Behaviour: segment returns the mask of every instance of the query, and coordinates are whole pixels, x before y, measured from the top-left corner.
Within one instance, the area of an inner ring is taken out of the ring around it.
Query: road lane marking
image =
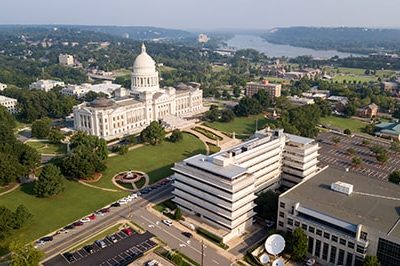
[[[212,258],[212,262],[216,263],[214,264],[219,264],[219,262],[213,259]]]

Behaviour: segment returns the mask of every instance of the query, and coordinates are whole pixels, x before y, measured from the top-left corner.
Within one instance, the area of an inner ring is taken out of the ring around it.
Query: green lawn
[[[345,79],[347,83],[353,83],[353,81],[364,83],[363,82],[377,81],[378,79],[379,78],[375,76],[357,75],[336,75],[333,79],[333,81],[336,81],[342,84]]]
[[[343,129],[349,129],[353,132],[362,132],[362,128],[363,130],[367,124],[368,123],[363,122],[359,120],[348,118],[334,116],[331,116],[327,117],[321,117],[321,124],[337,128]]]
[[[10,193],[0,197],[0,206],[5,206],[15,211],[17,206],[21,204],[25,205],[30,212],[34,215],[33,221],[28,225],[22,229],[15,232],[11,238],[7,238],[5,241],[18,239],[24,242],[29,242],[49,233],[74,221],[128,194],[124,192],[109,192],[96,189],[85,186],[75,181],[69,181],[65,180],[65,191],[58,195],[49,199],[38,198],[34,196],[32,192],[33,188],[33,184],[24,185]],[[7,243],[3,241],[0,241],[0,247]],[[0,253],[5,253],[2,249]]]
[[[199,153],[205,154],[206,152],[204,145],[199,139],[189,134],[184,133],[183,141],[176,143],[165,141],[160,145],[154,146],[149,145],[129,151],[127,154],[110,157],[107,161],[107,169],[104,171],[103,176],[99,181],[91,184],[102,187],[109,188],[115,188],[111,181],[112,177],[119,172],[132,169],[144,172],[149,174],[151,184],[172,174],[171,167],[175,162],[183,160],[183,159]]]
[[[67,148],[65,144],[53,144],[49,142],[43,141],[27,141],[26,144],[36,149],[39,153],[44,154],[65,154]]]
[[[253,133],[254,133],[256,126],[256,120],[258,120],[258,129],[264,128],[268,122],[272,123],[274,121],[270,121],[265,118],[262,114],[253,116],[245,117],[235,117],[235,119],[231,122],[226,123],[222,122],[208,122],[204,124],[207,126],[223,132],[230,133],[235,132],[235,134],[242,134],[249,135]]]
[[[263,76],[263,78],[267,80],[271,83],[279,83],[288,82],[288,80],[285,80],[287,79],[271,76]]]

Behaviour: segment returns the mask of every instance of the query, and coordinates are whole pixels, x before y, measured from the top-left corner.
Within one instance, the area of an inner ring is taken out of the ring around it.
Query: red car
[[[95,220],[96,219],[96,215],[94,214],[91,215],[87,217],[91,220]]]
[[[110,212],[110,208],[104,208],[99,211],[102,213],[109,213]]]
[[[128,227],[129,228],[125,228],[121,231],[124,233],[129,236],[133,234],[133,232],[132,228]]]

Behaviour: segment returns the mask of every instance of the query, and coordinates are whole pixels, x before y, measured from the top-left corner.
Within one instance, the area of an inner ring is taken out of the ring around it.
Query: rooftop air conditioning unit
[[[351,184],[339,181],[336,182],[331,184],[331,189],[334,191],[339,192],[344,194],[349,195],[353,192],[353,185]]]

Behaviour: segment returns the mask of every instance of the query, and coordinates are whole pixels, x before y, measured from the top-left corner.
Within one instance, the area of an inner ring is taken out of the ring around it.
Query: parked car
[[[104,213],[109,213],[110,212],[110,208],[104,208],[99,211],[99,212],[103,213],[106,214]]]
[[[118,202],[114,202],[116,203],[111,204],[111,207],[119,207],[122,205]]]
[[[94,214],[91,215],[86,218],[89,218],[91,220],[95,220],[96,219],[96,215]]]
[[[48,242],[53,241],[53,236],[45,236],[47,237],[43,237],[39,240],[41,241]]]
[[[75,261],[75,259],[73,255],[69,252],[64,253],[63,255],[67,260],[67,261],[71,262]]]
[[[80,220],[82,223],[87,223],[91,221],[91,219],[87,217],[83,218]]]
[[[103,216],[106,214],[100,211],[98,211],[93,214],[96,216]]]
[[[133,232],[132,228],[128,227],[123,229],[122,228],[122,232],[129,236],[133,234]]]
[[[37,242],[36,240],[34,247],[37,248],[41,246],[45,245],[46,242],[42,240],[38,240]]]
[[[72,224],[65,226],[64,229],[67,230],[71,230],[75,228],[75,225],[73,224]]]
[[[107,247],[107,245],[104,240],[96,240],[95,242],[101,249],[102,247],[102,249]]]
[[[184,232],[181,234],[188,238],[192,238],[193,234],[192,236],[192,233],[188,232]]]
[[[122,199],[117,202],[121,205],[124,205],[128,203],[125,199]]]
[[[171,220],[167,219],[166,219],[162,221],[165,225],[169,226],[173,226],[171,225],[173,224]]]
[[[94,249],[92,245],[87,245],[83,247],[84,250],[90,254],[94,253]]]
[[[72,224],[75,226],[82,226],[84,223],[82,221],[78,221]]]
[[[64,228],[63,228],[59,230],[58,229],[57,234],[65,234],[69,232],[69,230]]]
[[[114,236],[116,235],[111,235],[106,238],[113,243],[116,243],[118,241],[116,237]]]

